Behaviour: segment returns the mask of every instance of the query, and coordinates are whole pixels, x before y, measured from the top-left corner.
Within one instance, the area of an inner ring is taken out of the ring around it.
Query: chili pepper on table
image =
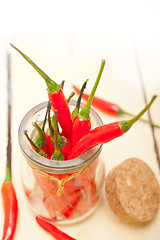
[[[3,235],[2,240],[11,240],[13,237],[16,227],[18,211],[18,205],[16,195],[13,184],[11,181],[12,180],[8,180],[3,183],[1,190],[2,195],[3,203],[5,218],[3,231]]]
[[[10,54],[11,53],[7,52],[7,144],[6,153],[7,157],[6,168],[6,172],[5,179],[1,187],[2,201],[4,213],[4,219],[2,240],[12,240],[14,236],[16,228],[17,223],[18,211],[18,203],[16,194],[14,186],[12,182],[12,148],[11,139],[12,141],[11,130],[12,125],[11,122],[11,115],[12,117],[11,110],[12,110],[11,99],[12,94],[11,87],[11,77],[10,79],[11,67]]]
[[[155,100],[156,96],[153,96],[151,100],[141,112],[130,120],[120,121],[97,127],[95,129],[88,131],[90,132],[83,137],[82,137],[72,149],[68,156],[68,159],[72,159],[80,156],[92,148],[102,143],[106,143],[116,138],[121,136],[129,130],[132,126],[147,110],[150,107],[154,100]]]
[[[11,43],[10,45],[21,54],[24,58],[24,59],[28,61],[31,65],[41,76],[45,81],[48,88],[48,94],[49,100],[52,104],[53,109],[58,111],[58,121],[66,137],[70,139],[71,141],[72,135],[72,128],[73,122],[72,124],[72,119],[69,107],[67,101],[61,88],[61,85],[58,84],[51,79],[27,56],[23,53],[16,47]]]
[[[37,216],[36,215],[36,220],[39,225],[53,236],[55,239],[60,240],[76,240],[76,239],[71,237],[65,233],[63,232],[59,229],[53,225],[48,222],[44,220],[43,220]]]
[[[118,104],[108,101],[105,100],[101,98],[94,96],[92,103],[92,106],[96,108],[106,114],[113,115],[111,116],[128,115],[134,117],[134,114],[132,114],[122,109]],[[160,128],[160,126],[152,122],[142,118],[140,120],[144,122],[148,123],[153,126],[153,127]],[[72,86],[74,90],[77,94],[80,94],[80,90],[77,86],[73,85]],[[86,102],[88,100],[89,96],[89,94],[85,93],[83,93],[82,100],[83,98]]]
[[[2,199],[4,211],[4,223],[2,240],[10,240],[13,238],[15,231],[17,222],[18,210],[18,204],[16,195],[14,187],[12,182],[11,181],[11,171],[7,162],[6,177],[4,182],[2,185],[1,189]]]
[[[73,146],[87,133],[88,133],[91,127],[90,114],[90,109],[94,95],[101,77],[104,68],[105,62],[105,60],[102,60],[101,66],[96,80],[90,95],[88,99],[86,104],[80,112],[74,119],[73,124],[72,138],[72,142]]]

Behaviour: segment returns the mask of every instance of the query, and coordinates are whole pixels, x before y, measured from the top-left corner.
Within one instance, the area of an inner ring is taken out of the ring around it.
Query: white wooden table
[[[148,102],[155,93],[158,97],[149,111],[152,120],[160,124],[160,70],[159,66],[160,58],[160,35],[156,30],[151,34],[147,32],[136,34],[130,34],[130,30],[122,32],[109,30],[102,32],[89,33],[83,32],[61,33],[35,34],[12,35],[11,41],[25,53],[53,79],[57,82],[65,81],[65,85],[64,90],[67,97],[72,90],[71,85],[73,83],[80,87],[85,79],[89,78],[87,89],[91,89],[97,75],[102,57],[106,62],[106,66],[101,79],[96,95],[119,104],[123,108],[133,113],[138,113],[144,106],[147,99]],[[20,159],[21,153],[18,143],[17,132],[21,120],[28,110],[39,103],[47,100],[47,94],[45,82],[21,56],[11,48],[12,72],[11,78],[12,96],[12,161],[13,181],[17,194],[19,206],[19,214],[17,227],[14,240],[37,239],[49,240],[54,238],[37,225],[33,214],[26,203],[21,184],[20,167]],[[109,206],[105,198],[103,190],[103,198],[100,205],[94,214],[84,221],[74,225],[60,227],[60,229],[79,240],[95,240],[99,239],[120,240],[144,240],[160,240],[160,210],[157,214],[153,221],[147,224],[136,225],[124,222],[114,215]],[[153,129],[149,126],[139,121],[132,128],[129,132],[122,137],[104,145],[103,150],[101,155],[106,168],[106,176],[113,167],[127,158],[132,157],[137,157],[145,161],[151,168],[159,181],[160,141],[160,136],[159,129]],[[0,82],[0,123],[1,127],[0,150],[1,154],[0,167],[0,186],[5,176],[7,112],[7,97],[6,84],[7,82],[5,42],[3,36],[0,40],[0,69],[1,73]],[[125,119],[129,118],[125,116],[116,118],[100,113],[104,123]],[[0,198],[0,236],[2,235],[3,219],[2,201]],[[148,112],[144,117],[148,119]]]

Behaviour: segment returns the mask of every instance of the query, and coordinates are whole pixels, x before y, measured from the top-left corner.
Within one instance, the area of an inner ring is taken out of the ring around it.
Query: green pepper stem
[[[47,108],[45,116],[42,127],[42,131],[44,132],[45,126],[47,119],[48,112],[48,108],[51,108],[51,102],[48,101]]]
[[[21,51],[15,46],[11,43],[10,42],[11,47],[12,47],[16,50],[22,55],[24,59],[28,61],[28,62],[39,74],[45,81],[48,88],[49,93],[51,94],[59,91],[60,87],[60,85],[59,85],[51,79],[50,79],[48,75],[39,68],[30,58]]]
[[[63,91],[65,80],[63,80],[60,85],[60,86]]]
[[[38,132],[34,139],[34,142],[37,146],[37,143],[39,147],[42,147],[46,145],[46,137],[45,133],[36,122],[34,122],[32,123],[34,127],[35,127]]]
[[[49,134],[51,137],[51,139],[54,138],[54,129],[51,123],[50,110],[51,109],[49,106],[48,111],[48,122],[49,130]]]
[[[54,131],[55,123],[55,116],[53,115],[51,119],[50,112],[51,107],[49,108],[48,109],[48,124],[49,128],[48,129],[48,133],[50,136],[53,144],[55,144],[54,133],[55,135],[55,129]],[[59,129],[57,125],[58,139],[58,143],[59,145],[62,141],[62,137],[60,135]]]
[[[54,147],[55,149],[59,149],[58,144],[58,128],[57,124],[58,126],[57,119],[57,110],[55,110],[55,124],[54,135],[55,143]]]
[[[27,133],[27,129],[26,131],[25,129],[24,134],[26,137],[30,144],[38,154],[42,156],[47,157],[47,154],[42,150],[38,148],[30,138]]]
[[[55,110],[55,119],[54,134],[54,152],[52,156],[51,157],[52,160],[59,160],[57,161],[61,160],[64,160],[64,157],[59,148],[58,143],[58,127],[57,114],[57,110]]]
[[[140,118],[141,121],[145,123],[149,124],[154,127],[159,128],[160,128],[160,125],[153,123],[153,122],[143,118]],[[124,114],[132,117],[136,116],[133,114],[128,112],[123,110],[123,109],[120,108],[118,114],[121,114],[119,115]]]
[[[11,182],[11,173],[9,167],[7,165],[6,172],[6,176],[4,182]]]
[[[158,96],[154,95],[151,100],[138,115],[134,116],[132,119],[125,121],[120,121],[119,124],[121,128],[122,133],[123,132],[127,132],[137,120],[139,120],[144,113],[148,110],[153,102],[156,98]]]
[[[66,100],[67,100],[67,102],[68,104],[71,99],[75,94],[76,93],[72,91],[69,96]]]
[[[76,106],[72,112],[72,119],[74,119],[79,112],[80,106],[81,101],[83,93],[86,87],[87,83],[89,79],[87,79],[82,86],[80,92],[80,94],[77,101]]]
[[[80,117],[81,118],[85,120],[91,119],[90,118],[90,109],[94,96],[100,80],[105,64],[105,60],[102,60],[100,69],[96,80],[90,95],[89,96],[89,97],[84,108],[81,111],[79,115]]]

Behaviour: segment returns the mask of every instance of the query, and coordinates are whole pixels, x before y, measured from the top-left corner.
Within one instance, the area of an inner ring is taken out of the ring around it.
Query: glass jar
[[[43,123],[46,111],[47,102],[43,102],[30,110],[24,117],[20,124],[18,135],[20,147],[22,152],[21,167],[21,175],[23,188],[27,199],[30,206],[36,214],[55,223],[66,224],[74,223],[84,219],[88,216],[95,210],[99,203],[101,198],[101,190],[104,182],[105,174],[104,166],[99,156],[103,145],[101,144],[93,148],[83,155],[75,159],[64,161],[56,161],[45,158],[39,155],[33,150],[25,136],[23,131],[27,130],[28,134],[32,139],[35,134],[35,131],[32,123],[36,121],[39,125]],[[98,114],[91,108],[90,116],[91,114],[91,122],[92,128],[102,125],[102,121]],[[71,100],[69,105],[72,110],[75,105],[76,101]],[[80,107],[84,107],[83,103]]]

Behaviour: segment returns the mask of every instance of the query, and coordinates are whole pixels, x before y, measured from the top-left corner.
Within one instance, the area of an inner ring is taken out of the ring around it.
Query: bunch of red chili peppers
[[[86,96],[83,92],[85,88],[83,85],[80,96],[76,107],[71,114],[68,103],[66,98],[65,98],[61,84],[58,84],[47,76],[32,60],[12,44],[10,45],[19,52],[44,79],[46,83],[48,90],[48,98],[54,113],[50,123],[49,119],[49,127],[46,133],[39,127],[37,123],[34,123],[35,129],[36,127],[38,133],[34,140],[35,150],[40,154],[44,156],[53,160],[67,160],[76,158],[80,156],[95,146],[101,143],[105,143],[110,141],[115,138],[119,137],[129,130],[132,125],[139,119],[150,106],[156,97],[154,96],[150,102],[138,115],[134,117],[130,120],[116,122],[104,125],[91,130],[91,126],[90,111],[91,104],[96,102],[94,96],[103,71],[106,62],[102,60],[101,66],[96,80],[90,95]],[[113,114],[117,114],[121,112],[119,107],[113,103],[112,111],[110,110]],[[84,108],[80,110],[80,103],[81,97],[86,97],[87,101]],[[61,133],[59,130],[58,123],[61,128]],[[48,113],[49,116],[50,109]],[[56,114],[56,119],[55,116],[55,112]]]
[[[146,111],[150,106],[157,96],[153,96],[150,102],[146,106],[140,113],[129,120],[123,121],[119,121],[112,123],[103,125],[92,129],[90,115],[90,110],[92,103],[96,104],[96,100],[94,96],[102,74],[106,62],[102,60],[98,75],[94,85],[91,92],[88,96],[83,93],[87,83],[87,79],[80,90],[77,90],[75,86],[74,89],[79,93],[79,97],[75,109],[71,112],[68,104],[69,99],[66,99],[63,92],[63,84],[58,84],[47,76],[32,60],[12,44],[10,45],[19,52],[44,79],[46,83],[48,90],[48,96],[49,102],[44,122],[42,127],[35,122],[33,125],[37,132],[34,139],[30,139],[26,131],[24,134],[27,138],[36,152],[42,156],[47,157],[48,159],[60,161],[73,159],[79,157],[85,153],[92,148],[102,143],[106,143],[116,138],[121,136],[129,130],[132,126]],[[116,104],[109,105],[113,107],[108,109],[109,112],[115,114],[122,112]],[[81,97],[86,97],[86,104],[81,110],[80,107]],[[48,127],[47,131],[44,131],[44,127],[46,122],[46,118],[48,121]],[[44,224],[47,229],[51,228],[48,226],[47,228],[43,221],[37,220],[44,228]],[[104,106],[104,102],[100,105]],[[72,238],[64,238],[67,239],[74,239]],[[51,114],[51,108],[52,110],[52,117]],[[58,239],[64,239],[62,238],[55,238]]]

